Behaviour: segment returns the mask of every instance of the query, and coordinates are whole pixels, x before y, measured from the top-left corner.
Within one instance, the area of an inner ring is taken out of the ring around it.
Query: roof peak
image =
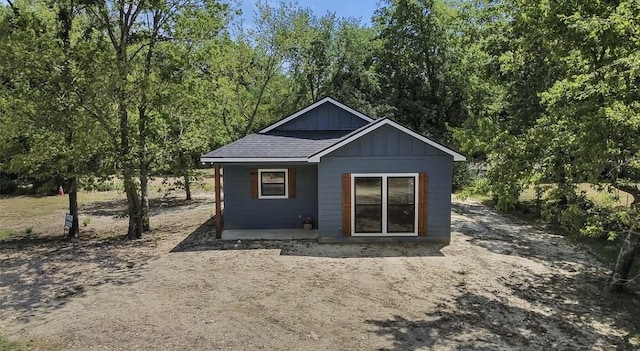
[[[265,128],[259,131],[258,133],[265,133],[275,129],[280,126],[285,124],[306,113],[326,103],[330,103],[352,114],[357,117],[362,119],[368,123],[374,121],[374,119],[346,105],[345,105],[330,97],[325,97],[276,122]]]

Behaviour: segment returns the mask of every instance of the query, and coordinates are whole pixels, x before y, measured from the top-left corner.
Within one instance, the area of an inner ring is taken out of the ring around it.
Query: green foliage
[[[542,200],[541,213],[545,221],[559,225],[569,233],[613,240],[634,227],[640,218],[634,208],[616,207],[614,196],[605,196],[596,203],[582,193],[576,194],[576,184],[586,181],[596,185],[606,181],[613,188],[627,192],[640,202],[640,190],[635,183],[639,176],[640,132],[638,101],[640,91],[635,83],[640,75],[637,44],[640,40],[636,30],[640,17],[637,4],[632,1],[622,1],[615,4],[575,0],[567,2],[542,2],[525,0],[498,3],[478,2],[473,10],[468,12],[478,25],[480,51],[489,56],[480,62],[485,69],[478,71],[482,79],[495,87],[494,101],[475,104],[478,109],[458,128],[453,131],[462,151],[479,158],[486,158],[490,166],[487,176],[488,187],[499,209],[508,209],[517,206],[522,190],[533,186],[542,190],[548,184],[554,184]]]
[[[469,79],[480,53],[471,44],[474,40],[466,36],[470,27],[462,15],[463,11],[438,0],[418,1],[389,1],[382,2],[383,6],[376,11],[374,21],[381,45],[379,52],[376,56],[376,69],[380,77],[381,87],[378,98],[388,109],[387,114],[413,129],[444,141],[451,141],[449,127],[459,127],[469,114],[467,107],[476,89],[472,84],[478,80]]]
[[[12,340],[0,334],[0,351],[16,351],[39,350],[45,351],[50,350],[50,351],[57,350],[63,350],[62,345],[54,343],[46,342],[39,340],[30,339],[28,340]]]
[[[12,238],[16,236],[16,233],[12,230],[8,229],[4,229],[0,228],[0,241],[2,240],[6,240]],[[0,341],[1,343],[1,338]]]
[[[452,192],[457,192],[462,189],[468,187],[473,184],[477,177],[474,173],[469,164],[465,162],[456,162],[453,164],[452,175]]]
[[[11,179],[10,179],[1,173],[0,174],[0,195],[16,193],[18,189],[18,185],[15,180]]]
[[[489,179],[485,177],[477,177],[467,186],[461,189],[457,194],[458,197],[463,200],[471,197],[480,196],[488,196],[490,193],[490,186]]]
[[[0,351],[16,351],[27,350],[27,349],[22,343],[10,340],[5,337],[0,335]]]
[[[92,216],[90,215],[88,216],[87,216],[83,219],[82,223],[83,227],[87,227],[91,222]]]
[[[122,182],[117,179],[113,177],[89,177],[80,179],[80,184],[83,190],[88,191],[109,191],[122,190]]]
[[[5,171],[26,179],[38,181],[51,181],[58,185],[67,179],[89,171],[87,166],[104,151],[100,133],[96,129],[97,124],[89,119],[82,106],[82,101],[88,98],[85,82],[91,78],[81,68],[89,53],[87,47],[96,43],[93,38],[81,35],[82,31],[91,29],[63,22],[60,16],[69,10],[64,3],[52,3],[15,1],[13,12],[4,12],[0,19],[0,72],[5,84],[0,84],[0,111],[4,111],[2,118],[3,127],[0,133],[0,160]],[[61,31],[70,31],[67,42]]]

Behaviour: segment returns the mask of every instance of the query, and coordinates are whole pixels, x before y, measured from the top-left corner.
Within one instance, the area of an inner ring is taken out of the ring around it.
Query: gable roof
[[[399,124],[387,118],[383,118],[375,121],[356,130],[350,133],[334,144],[308,157],[308,162],[316,163],[320,162],[320,158],[356,140],[363,136],[368,134],[381,127],[387,125],[395,128],[431,146],[452,156],[453,156],[454,161],[465,161],[467,157],[433,140]]]
[[[327,97],[273,124],[257,133],[252,134],[228,144],[201,156],[200,160],[204,162],[231,163],[286,162],[301,162],[318,163],[322,157],[374,131],[383,126],[389,126],[453,157],[453,161],[465,161],[466,157],[459,153],[390,119],[386,118],[375,120],[336,101]],[[279,126],[284,124],[325,103],[330,103],[364,120],[368,123],[354,131],[346,130],[273,130]]]
[[[265,133],[269,132],[282,125],[287,123],[300,116],[326,103],[330,103],[362,119],[366,122],[369,123],[373,121],[373,119],[329,97],[326,97],[300,110],[289,116],[284,118],[277,122],[259,131],[258,133]]]

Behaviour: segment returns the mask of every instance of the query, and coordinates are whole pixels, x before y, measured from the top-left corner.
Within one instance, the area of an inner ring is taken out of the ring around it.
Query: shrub
[[[478,178],[471,168],[469,163],[465,162],[454,162],[452,172],[452,191],[456,192],[472,185],[474,181]]]
[[[488,178],[481,177],[476,179],[468,186],[464,188],[460,191],[457,194],[460,199],[465,199],[477,195],[488,195],[490,192],[490,186]]]
[[[5,176],[1,174],[0,175],[0,195],[5,194],[7,194],[6,195],[15,193],[18,189],[18,185],[15,180],[9,179]]]

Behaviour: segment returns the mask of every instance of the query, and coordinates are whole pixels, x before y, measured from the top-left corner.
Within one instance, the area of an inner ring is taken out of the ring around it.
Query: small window
[[[259,181],[259,198],[288,198],[288,191],[287,187],[288,183],[288,174],[287,169],[262,169],[258,171]]]

